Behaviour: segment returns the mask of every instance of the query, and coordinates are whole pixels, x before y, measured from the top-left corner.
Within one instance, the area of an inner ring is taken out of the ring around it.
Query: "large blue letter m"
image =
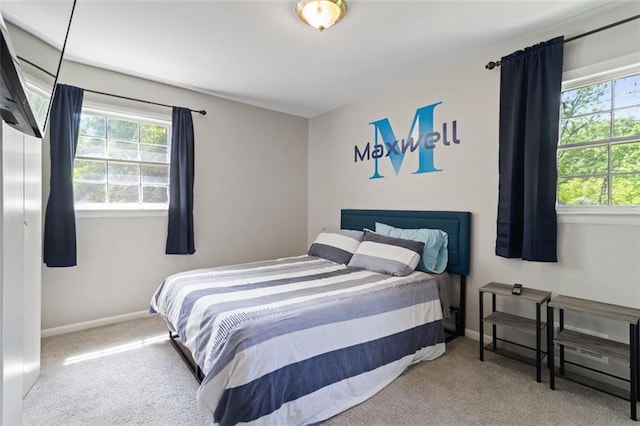
[[[406,139],[400,140],[396,138],[388,118],[383,119],[369,123],[375,127],[374,145],[380,145],[384,144],[383,148],[387,153],[386,157],[389,157],[396,175],[398,175],[407,150],[408,149],[412,152],[418,148],[418,168],[413,174],[436,172],[441,170],[434,167],[434,151],[433,146],[423,140],[428,137],[433,133],[434,116],[434,108],[443,102],[438,102],[433,104],[419,108],[416,111]],[[374,158],[375,167],[374,173],[369,179],[383,178],[378,169],[378,162],[379,158]],[[417,122],[418,126],[418,138],[414,141],[413,134]],[[382,140],[380,143],[379,135]]]

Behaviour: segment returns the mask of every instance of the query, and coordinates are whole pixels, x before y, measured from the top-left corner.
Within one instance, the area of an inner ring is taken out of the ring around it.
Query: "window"
[[[48,92],[36,85],[31,83],[32,82],[27,82],[26,89],[28,99],[32,107],[35,118],[41,130],[43,127],[49,104],[50,96]]]
[[[567,87],[562,93],[559,142],[558,147],[558,206],[640,206],[640,73],[636,70],[623,75],[611,75],[589,83]]]
[[[77,209],[128,209],[167,208],[169,193],[170,122],[136,117],[83,108],[73,174],[75,204]]]

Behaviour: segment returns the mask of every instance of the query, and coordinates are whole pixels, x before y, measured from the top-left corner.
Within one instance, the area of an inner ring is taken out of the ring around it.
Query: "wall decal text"
[[[354,150],[354,162],[374,160],[374,171],[370,179],[384,178],[379,171],[379,159],[384,158],[390,159],[395,175],[399,174],[406,153],[418,152],[418,169],[412,174],[421,174],[442,171],[434,165],[434,153],[438,144],[445,146],[456,145],[461,143],[458,135],[457,120],[442,123],[438,131],[434,131],[434,110],[442,101],[416,109],[407,138],[398,140],[387,117],[370,123],[369,124],[374,126],[374,143],[367,142],[362,149],[355,145]],[[412,137],[417,123],[418,138]]]

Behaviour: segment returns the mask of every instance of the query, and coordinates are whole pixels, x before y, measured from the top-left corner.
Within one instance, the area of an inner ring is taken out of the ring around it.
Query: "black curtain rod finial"
[[[501,61],[490,61],[490,62],[486,64],[485,68],[491,70],[501,65]]]
[[[201,110],[197,111],[194,111],[204,116],[207,114],[206,110]]]

